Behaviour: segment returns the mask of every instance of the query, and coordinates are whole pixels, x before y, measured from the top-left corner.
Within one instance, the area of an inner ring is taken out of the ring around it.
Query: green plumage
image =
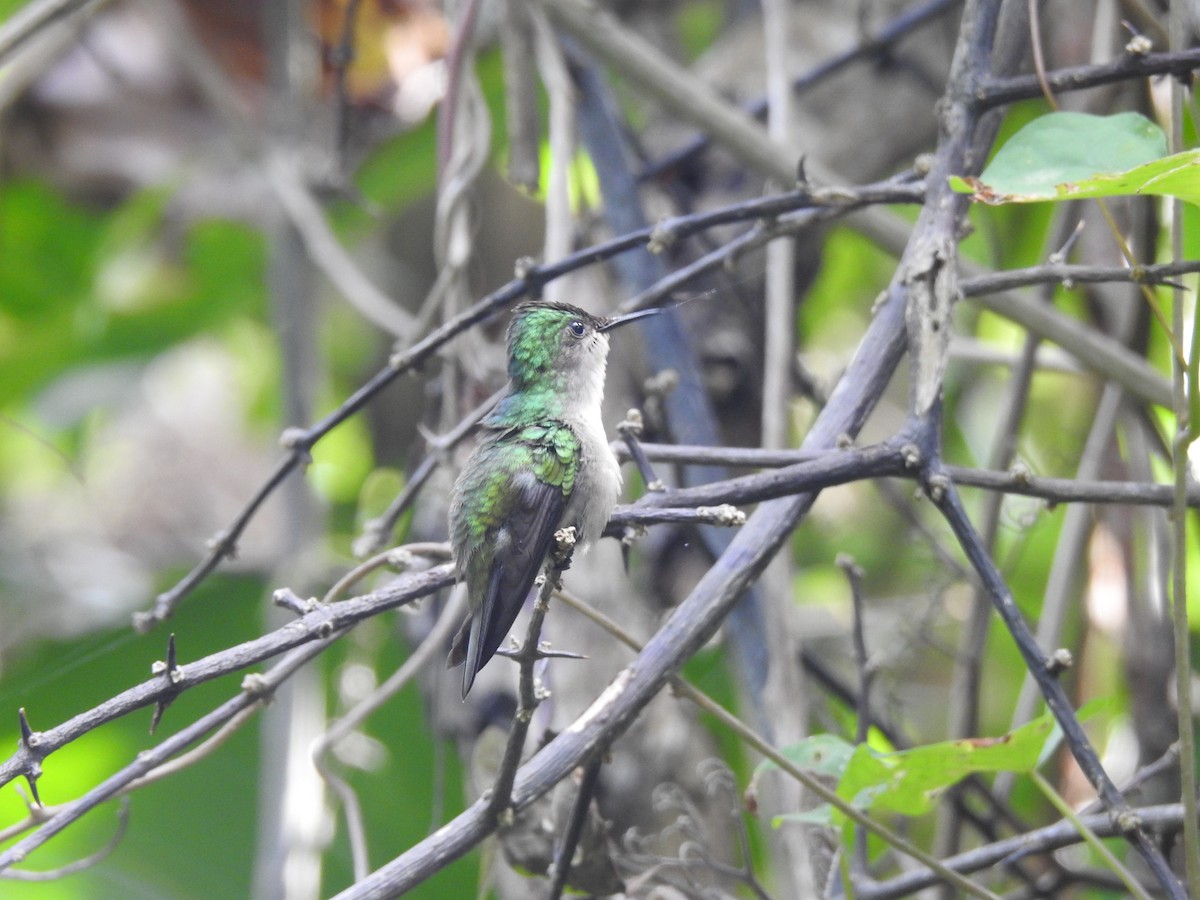
[[[578,464],[578,442],[570,428],[563,424],[550,421],[518,428],[490,429],[468,466],[463,471],[457,491],[461,497],[460,514],[453,519],[452,543],[465,548],[467,556],[471,557],[491,538],[498,527],[510,518],[521,495],[513,489],[514,476],[531,472],[540,483],[559,489],[565,501],[572,491]]]
[[[581,460],[579,440],[566,423],[550,419],[520,426],[508,426],[492,416],[484,424],[486,434],[457,482],[451,510],[451,539],[460,578],[465,580],[473,613],[457,637],[448,661],[452,665],[465,663],[463,691],[464,698],[479,668],[491,658],[513,623],[547,555],[554,532],[560,525],[575,487]]]
[[[508,334],[508,388],[493,411],[482,423],[483,436],[455,485],[450,505],[449,530],[458,579],[466,584],[471,613],[454,640],[447,664],[464,666],[462,694],[465,699],[479,670],[492,658],[512,626],[550,550],[557,529],[574,528],[579,552],[601,537],[621,490],[621,472],[600,420],[610,330],[659,311],[646,310],[604,320],[568,304],[536,301],[517,306]]]
[[[608,344],[604,321],[565,304],[532,303],[516,309],[508,340],[509,389],[483,423],[481,440],[456,483],[450,510],[450,536],[459,578],[466,583],[472,613],[452,645],[449,664],[465,663],[463,690],[464,698],[478,670],[492,657],[511,628],[545,560],[558,528],[574,526],[582,544],[598,538],[619,492],[620,473],[603,432],[599,414]]]

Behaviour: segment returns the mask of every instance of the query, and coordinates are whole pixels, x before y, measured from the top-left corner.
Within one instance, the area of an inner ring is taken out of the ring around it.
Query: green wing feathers
[[[579,442],[569,427],[556,424],[548,426],[533,426],[523,429],[521,439],[535,446],[534,463],[538,479],[543,482],[561,488],[564,497],[568,497],[573,489],[579,462]]]
[[[496,435],[480,446],[462,474],[456,488],[456,506],[461,506],[461,515],[452,516],[453,542],[459,546],[473,546],[486,539],[487,535],[512,516],[515,507],[521,500],[520,492],[512,490],[513,478],[519,474],[532,472],[539,482],[560,489],[564,499],[570,498],[578,468],[578,440],[568,426],[555,423],[528,426]]]
[[[456,485],[451,510],[451,533],[459,576],[467,582],[472,617],[456,639],[449,661],[451,665],[465,661],[463,692],[465,696],[478,670],[490,659],[511,628],[542,565],[575,484],[579,463],[578,440],[569,427],[555,421],[496,431],[478,447]]]

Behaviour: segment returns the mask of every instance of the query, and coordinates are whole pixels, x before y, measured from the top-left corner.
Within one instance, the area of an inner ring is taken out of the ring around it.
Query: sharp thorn
[[[155,705],[149,730],[151,735],[154,734],[165,712],[171,701],[167,700],[160,700]]]
[[[28,722],[25,708],[21,707],[18,712],[19,725],[21,734],[21,743],[27,749],[33,749],[34,739],[34,733]]]
[[[44,807],[37,789],[36,782],[39,775],[35,774],[25,773],[24,776],[35,804],[39,807]]]

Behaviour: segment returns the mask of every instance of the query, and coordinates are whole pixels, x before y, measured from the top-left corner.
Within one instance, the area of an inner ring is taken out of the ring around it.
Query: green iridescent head
[[[508,333],[508,374],[514,386],[519,389],[538,384],[561,387],[564,379],[590,368],[603,370],[608,350],[608,338],[604,331],[605,321],[569,304],[536,301],[522,304],[516,308]]]
[[[603,372],[608,350],[608,332],[629,322],[662,312],[658,308],[643,310],[611,318],[596,317],[577,307],[559,302],[531,301],[517,306],[507,336],[508,374],[514,386],[519,390],[534,385],[561,385],[562,380],[576,372],[591,370]]]

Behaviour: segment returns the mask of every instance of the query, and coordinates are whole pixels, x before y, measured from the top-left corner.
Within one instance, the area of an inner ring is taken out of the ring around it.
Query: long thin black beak
[[[606,319],[599,327],[598,331],[605,332],[629,323],[646,317],[663,313],[667,309],[660,307],[653,307]]]

